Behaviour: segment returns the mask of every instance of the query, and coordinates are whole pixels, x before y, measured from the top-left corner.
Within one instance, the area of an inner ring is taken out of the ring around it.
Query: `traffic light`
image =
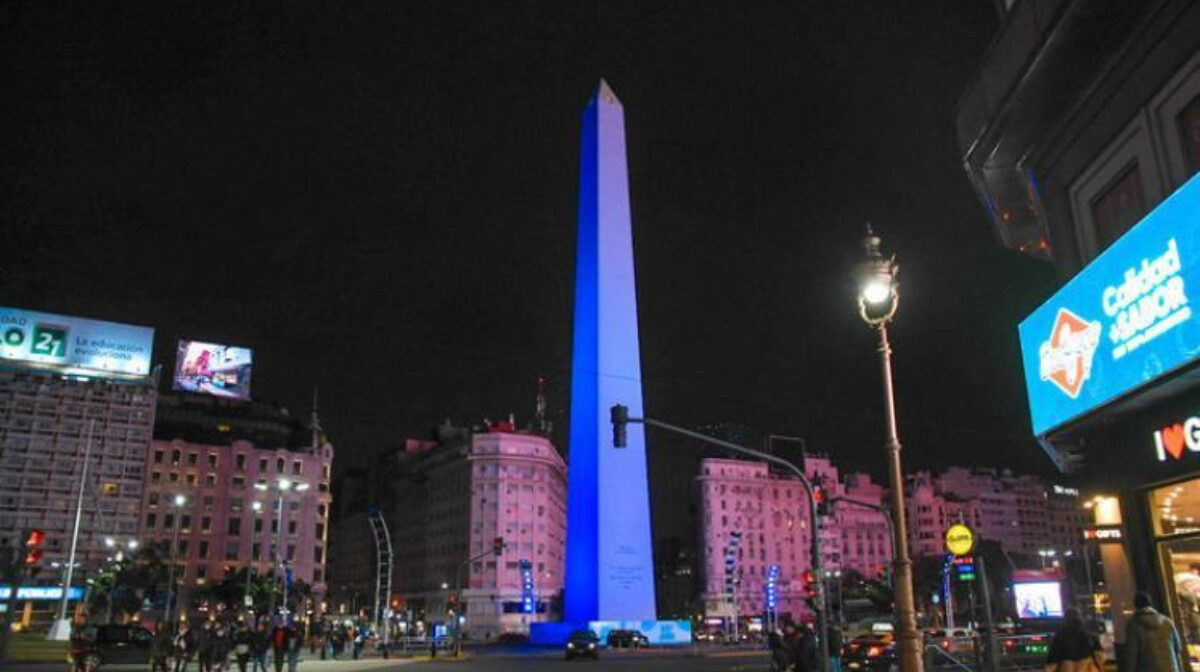
[[[829,515],[829,501],[828,494],[825,489],[823,479],[816,481],[813,487],[813,498],[816,505],[816,511],[818,516],[825,517]]]
[[[43,530],[35,528],[26,530],[24,537],[25,539],[24,545],[26,549],[26,553],[24,564],[29,576],[36,576],[41,570],[41,564],[44,554],[42,546],[45,540],[45,534]]]
[[[628,407],[618,404],[611,407],[611,419],[613,426],[613,445],[617,448],[623,448],[627,446]]]
[[[498,557],[501,556],[505,547],[505,541],[503,537],[495,537],[493,541],[493,554]]]
[[[803,591],[805,601],[810,610],[815,613],[821,610],[820,601],[821,589],[820,591],[819,578],[814,570],[806,570],[802,573]]]

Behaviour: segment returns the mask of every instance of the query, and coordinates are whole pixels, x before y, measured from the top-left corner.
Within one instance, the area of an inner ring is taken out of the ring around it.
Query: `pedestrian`
[[[173,648],[175,659],[174,672],[186,672],[188,665],[192,658],[196,653],[196,635],[186,621],[181,624],[173,640]]]
[[[361,654],[365,640],[364,628],[360,625],[356,625],[352,630],[353,640],[353,660],[358,660]]]
[[[1153,608],[1150,598],[1144,593],[1138,593],[1134,599],[1135,613],[1127,620],[1125,640],[1123,672],[1183,672],[1191,669],[1174,623],[1170,619]]]
[[[286,657],[291,644],[291,632],[284,622],[280,622],[273,629],[270,636],[273,661],[275,672],[283,672],[283,668]]]
[[[268,672],[266,659],[269,648],[270,640],[269,634],[264,623],[259,622],[254,630],[251,643],[252,649],[252,655],[254,663],[253,668],[253,672]]]
[[[1088,631],[1078,609],[1073,607],[1065,611],[1063,625],[1054,633],[1047,657],[1046,672],[1103,672],[1103,653],[1098,639]]]
[[[789,623],[785,628],[784,641],[789,653],[789,662],[795,672],[817,672],[817,659],[815,639],[810,629],[806,626],[798,627]]]
[[[170,672],[168,665],[168,660],[172,652],[172,639],[169,630],[163,622],[159,621],[156,625],[151,643],[150,672]]]
[[[248,672],[247,667],[253,652],[253,648],[254,634],[246,623],[242,622],[234,633],[232,640],[234,653],[238,666],[240,672]]]
[[[232,649],[232,636],[228,624],[222,621],[218,621],[214,626],[213,633],[212,651],[213,659],[213,669],[217,672],[226,672],[228,667],[229,655]]]
[[[287,654],[288,672],[297,672],[299,660],[299,655],[303,646],[303,638],[294,624],[289,630],[290,638],[288,650]]]
[[[330,655],[333,660],[337,660],[341,649],[342,633],[341,626],[338,624],[334,624],[330,629],[328,638],[329,642]]]
[[[785,672],[790,669],[791,664],[788,650],[784,644],[782,633],[777,630],[773,630],[767,634],[767,641],[770,658],[770,668],[771,672]]]
[[[829,624],[827,631],[827,639],[826,643],[829,659],[830,672],[842,672],[842,659],[843,637],[841,629],[835,624]]]
[[[213,649],[213,626],[212,622],[206,620],[201,628],[198,629],[196,636],[196,651],[200,672],[212,672],[212,668],[214,660]]]
[[[92,645],[93,636],[86,631],[86,621],[77,618],[71,622],[71,629],[69,635],[69,642],[72,653],[73,668],[75,672],[86,672],[87,666],[87,656],[81,654]]]

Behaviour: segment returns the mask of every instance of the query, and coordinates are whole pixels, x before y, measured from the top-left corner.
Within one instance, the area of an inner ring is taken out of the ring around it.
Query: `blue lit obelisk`
[[[613,449],[609,408],[618,403],[628,406],[631,416],[643,415],[636,291],[623,107],[609,86],[602,79],[584,114],[580,171],[570,430],[564,620],[569,623],[604,621],[654,621],[656,613],[644,431],[640,424],[628,426],[628,447]]]

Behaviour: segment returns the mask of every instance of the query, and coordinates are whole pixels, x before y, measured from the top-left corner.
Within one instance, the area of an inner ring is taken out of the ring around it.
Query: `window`
[[[230,518],[228,521],[228,525],[227,532],[229,536],[238,536],[241,532],[241,518]]]
[[[172,466],[178,466],[181,458],[181,452],[178,450],[173,450],[171,454],[171,462]]]
[[[157,471],[153,471],[151,475],[151,482],[156,484],[161,482],[161,473]]]
[[[214,454],[208,454],[207,459],[208,464],[208,468],[213,470],[217,469],[218,465],[218,455]]]
[[[154,464],[162,464],[164,456],[164,452],[161,450],[156,450],[154,453]]]
[[[168,481],[172,483],[177,483],[179,480],[179,474],[176,472],[170,472],[169,474]]]
[[[236,542],[227,542],[225,548],[225,553],[224,560],[236,560],[238,556],[238,543]],[[257,559],[257,555],[255,553],[255,559]]]
[[[322,547],[315,547],[314,552],[313,559],[314,563],[320,564],[324,562],[323,557],[324,555]]]
[[[302,462],[298,460],[293,462],[292,475],[302,475]]]
[[[159,492],[150,492],[148,498],[148,506],[154,507],[158,505],[159,501]]]
[[[266,458],[261,458],[259,461],[259,473],[266,472],[268,467],[268,462]]]
[[[282,458],[278,458],[276,465],[276,472],[283,475],[285,466],[285,460]]]
[[[188,466],[195,467],[198,463],[198,454],[194,452],[188,454],[188,458],[187,462]]]
[[[292,561],[295,559],[295,545],[288,544],[287,548],[287,552],[286,557],[287,560]]]
[[[245,478],[242,476],[234,476],[232,479],[232,487],[238,489],[245,488]]]
[[[288,521],[288,535],[293,537],[296,533],[297,529],[297,525],[296,521]]]
[[[1190,175],[1200,171],[1200,96],[1196,96],[1178,115],[1178,121],[1182,138],[1186,164]]]
[[[207,571],[207,565],[198,565],[196,571],[197,583],[202,583],[206,577]]]
[[[214,504],[214,500],[213,496],[203,496],[203,502],[204,510],[208,511],[212,510]]]
[[[208,473],[206,476],[206,480],[205,482],[206,486],[211,487],[215,487],[217,481],[215,473]]]
[[[180,518],[180,527],[182,532],[186,532],[190,531],[191,525],[191,518],[189,514],[183,514]]]
[[[209,542],[207,540],[203,540],[199,542],[198,551],[199,557],[203,559],[208,557]]]
[[[245,470],[246,458],[246,454],[237,454],[235,460],[235,466],[236,470],[241,471]]]
[[[263,529],[263,522],[261,518],[255,518],[254,523],[254,533],[261,533]]]
[[[315,530],[315,537],[318,541],[324,539],[325,529],[325,525],[322,523],[317,523]]]
[[[197,483],[197,474],[187,474],[186,481],[189,486],[195,486]]]
[[[201,524],[201,532],[211,532],[211,516],[203,516]]]
[[[145,526],[148,529],[154,529],[156,524],[156,519],[157,517],[155,513],[147,514]]]
[[[169,514],[164,515],[163,522],[163,527],[166,529],[173,529],[175,524],[175,518],[174,514],[167,513]]]
[[[239,512],[243,510],[244,506],[244,500],[240,498],[234,498],[230,500],[230,510],[232,511]]]
[[[1133,161],[1109,186],[1091,202],[1096,231],[1098,251],[1108,247],[1139,221],[1146,212],[1146,202],[1142,189],[1141,177],[1137,162]]]
[[[186,557],[188,552],[188,540],[184,539],[178,541],[178,556],[182,557]]]

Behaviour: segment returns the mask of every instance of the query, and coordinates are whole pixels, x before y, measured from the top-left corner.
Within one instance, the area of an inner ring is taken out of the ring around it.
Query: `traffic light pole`
[[[614,445],[618,448],[624,447],[625,423],[637,423],[654,427],[752,457],[781,467],[795,475],[806,491],[811,535],[811,569],[818,578],[822,576],[822,568],[819,516],[817,510],[817,503],[813,485],[801,469],[792,463],[776,456],[650,418],[629,417],[627,406],[617,405],[611,409],[614,428]],[[815,584],[817,592],[816,598],[818,627],[817,644],[821,672],[829,672],[829,663],[827,610],[824,581],[819,579]]]
[[[462,599],[461,590],[461,586],[463,569],[472,563],[482,559],[489,555],[500,556],[495,547],[463,561],[458,567],[456,571],[455,586],[455,593],[457,602],[460,611],[455,614],[454,626],[455,640],[455,657],[461,657],[461,621],[462,611],[465,611],[465,600]],[[499,563],[497,563],[497,574],[499,571]],[[499,547],[502,551],[503,546]]]
[[[85,450],[78,492],[73,532],[67,565],[64,573],[63,592],[59,608],[58,616],[49,633],[47,639],[54,641],[65,641],[70,638],[71,622],[67,616],[70,588],[72,582],[81,522],[83,502],[86,487],[95,420],[93,417],[89,422],[85,445]]]

